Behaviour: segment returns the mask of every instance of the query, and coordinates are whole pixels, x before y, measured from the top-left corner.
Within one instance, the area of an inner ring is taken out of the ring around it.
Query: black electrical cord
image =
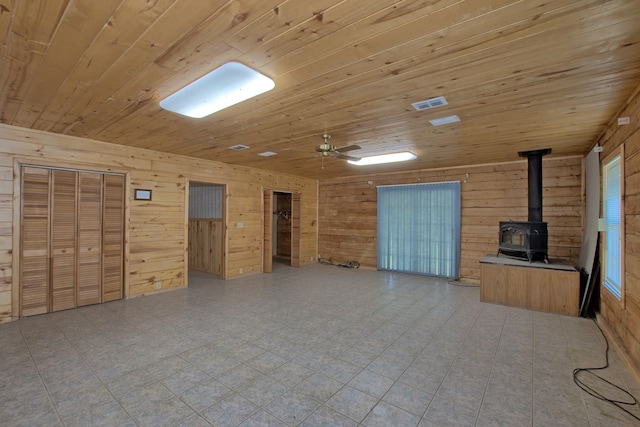
[[[608,402],[622,410],[635,419],[640,421],[640,417],[634,414],[621,405],[631,406],[635,406],[639,405],[638,399],[628,391],[606,379],[592,371],[604,370],[609,367],[609,357],[608,353],[610,348],[608,340],[602,329],[595,319],[593,319],[604,339],[606,343],[605,360],[605,365],[600,367],[586,368],[577,368],[573,370],[573,380],[575,384],[588,394],[602,401]],[[609,385],[619,390],[630,398],[631,401],[625,401],[608,398],[583,382],[578,376],[582,373],[590,374]]]
[[[318,263],[325,265],[334,265],[342,267],[356,269],[360,267],[360,263],[357,261],[348,261],[344,263],[341,263],[335,264],[330,257],[327,261],[326,259],[318,258]]]
[[[318,258],[318,263],[325,265],[335,265],[332,261],[332,259],[330,258],[327,260],[323,259],[319,257]]]

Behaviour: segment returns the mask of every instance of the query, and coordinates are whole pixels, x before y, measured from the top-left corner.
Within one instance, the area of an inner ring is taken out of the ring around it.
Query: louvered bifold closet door
[[[123,291],[124,221],[124,176],[114,175],[104,175],[103,212],[103,245],[102,268],[102,301],[105,302],[122,298]]]
[[[78,173],[74,171],[58,170],[52,170],[51,208],[52,223],[51,234],[51,311],[59,311],[76,307],[76,268],[77,218],[76,213],[77,209],[76,202]]]
[[[21,245],[20,269],[21,285],[21,314],[25,316],[45,313],[49,311],[49,211],[49,191],[50,171],[46,169],[24,167],[22,173],[21,198],[22,202]]]
[[[77,266],[78,270],[77,279],[77,306],[101,303],[101,273],[102,229],[102,174],[82,172],[79,174],[78,197],[78,249]]]

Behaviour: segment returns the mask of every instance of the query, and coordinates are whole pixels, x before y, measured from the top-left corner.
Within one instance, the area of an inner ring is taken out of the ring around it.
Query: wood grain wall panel
[[[206,271],[205,267],[208,256],[207,245],[208,247],[208,239],[206,234],[209,230],[208,222],[191,219],[189,219],[188,243],[189,259],[189,269],[192,269],[200,271]]]
[[[125,255],[125,297],[132,297],[186,286],[186,205],[186,184],[190,181],[225,184],[227,189],[225,204],[227,223],[225,269],[226,279],[262,272],[262,256],[263,188],[272,188],[282,191],[302,193],[300,252],[302,264],[315,261],[317,252],[317,203],[318,189],[316,180],[281,173],[228,165],[221,163],[111,144],[85,139],[0,125],[0,166],[14,168],[14,163],[28,162],[46,165],[89,170],[99,170],[127,174],[125,194],[128,198],[125,228],[126,238]],[[0,216],[3,204],[8,207],[5,221],[13,222],[13,188],[9,186],[4,190],[0,188]],[[0,267],[12,277],[12,268],[15,258],[11,253],[13,246],[12,239],[7,239],[4,262]],[[134,201],[132,194],[135,188],[152,189],[152,201]],[[2,320],[17,316],[17,307],[14,307]],[[12,299],[18,288],[12,282],[11,291],[6,292]],[[156,289],[154,283],[161,281],[161,290]],[[237,228],[236,223],[244,223],[244,228]]]
[[[272,4],[255,0],[202,2],[183,0],[158,0],[153,2],[33,0],[4,2],[6,12],[0,15],[1,50],[4,59],[0,77],[0,108],[3,122],[185,155],[310,176],[326,178],[360,173],[344,162],[327,162],[324,170],[309,160],[314,140],[329,125],[335,136],[375,153],[388,150],[389,140],[419,155],[411,167],[426,168],[516,160],[516,151],[550,143],[557,155],[582,155],[637,82],[640,70],[636,26],[640,12],[634,1],[558,0],[544,3],[501,0],[482,2],[450,0],[431,2],[381,0],[374,2],[362,0],[289,0]],[[255,67],[277,81],[278,90],[264,95],[264,102],[243,104],[219,113],[214,137],[208,120],[187,122],[158,108],[157,101],[231,58]],[[409,102],[440,93],[446,94],[450,105],[440,112],[459,114],[464,123],[450,133],[423,127],[429,116],[413,113]],[[266,144],[279,155],[266,160],[256,156],[258,146]],[[239,154],[226,148],[239,142],[254,147]]]
[[[77,278],[78,287],[77,292],[77,306],[101,303],[101,269],[102,247],[102,183],[103,179],[102,174],[81,172],[78,177],[78,244],[77,267],[78,271]]]
[[[155,171],[136,170],[131,172],[131,187],[152,190],[152,201],[131,200],[130,237],[132,242],[138,242],[146,248],[155,245],[156,250],[139,250],[136,245],[132,245],[129,258],[130,266],[130,296],[140,295],[157,292],[158,282],[161,290],[184,286],[184,260],[186,239],[185,230],[185,218],[188,208],[185,199],[186,177],[171,170],[165,172]]]
[[[57,19],[62,15],[68,2],[64,0],[37,0],[33,2],[17,2],[16,14],[24,18],[11,35],[12,41],[17,45],[12,49],[8,51],[6,59],[8,66],[3,67],[0,77],[1,84],[0,91],[9,95],[9,99],[13,99],[17,96],[24,96],[24,90],[11,84],[26,75],[34,75],[40,64],[48,43],[53,35],[58,25]],[[14,117],[20,107],[19,103],[11,102],[6,102],[1,106],[2,114],[4,119]],[[32,25],[36,30],[28,30]]]
[[[124,271],[123,267],[124,249],[124,199],[125,183],[124,176],[118,175],[103,175],[102,232],[102,303],[123,298],[123,277]]]
[[[189,245],[189,268],[196,270],[218,275],[222,275],[222,262],[223,258],[222,254],[223,242],[223,223],[221,219],[189,219],[189,233],[188,237]]]
[[[630,125],[619,126],[614,118],[599,141],[603,148],[600,159],[604,159],[611,153],[622,145],[624,146],[624,220],[625,224],[624,249],[624,304],[617,300],[605,289],[601,286],[601,313],[611,329],[617,334],[629,355],[631,361],[634,365],[636,372],[640,372],[640,236],[640,85],[615,117],[630,117]]]
[[[291,221],[280,217],[276,223],[277,231],[277,250],[275,256],[287,258],[291,257],[292,242]]]
[[[540,268],[532,268],[520,266],[511,266],[488,263],[481,263],[481,270],[482,277],[480,292],[480,301],[489,302],[535,310],[574,316],[579,315],[580,295],[580,274],[576,271],[556,270]]]
[[[13,216],[13,208],[12,210],[13,197],[8,195],[12,193],[13,173],[13,168],[5,163],[0,155],[0,188],[4,189],[0,191],[0,322],[5,318],[11,314],[12,297],[13,273],[11,264],[12,258],[13,226],[12,222]]]
[[[92,42],[93,38],[78,37],[76,29],[80,27],[91,32],[96,32],[103,28],[120,4],[120,0],[107,0],[99,3],[80,1],[74,2],[73,7],[74,13],[64,14],[61,21],[55,28],[54,37],[47,41],[48,48],[44,51],[37,68],[33,70],[34,74],[43,76],[39,83],[34,82],[26,91],[25,99],[30,99],[36,105],[40,106],[47,105],[58,92],[61,83],[68,80],[68,75],[75,67],[75,61],[68,62],[64,58],[76,58],[82,55]],[[23,106],[19,120],[16,120],[16,125],[28,127],[37,120],[40,108],[27,109]],[[52,15],[47,20],[50,25],[57,20],[61,15]],[[66,1],[63,6],[68,7]],[[56,53],[57,48],[61,50]]]
[[[479,260],[485,255],[497,252],[499,220],[527,221],[527,161],[441,170],[427,170],[403,173],[394,173],[320,181],[319,190],[319,256],[325,259],[331,258],[334,262],[357,261],[364,267],[375,268],[377,260],[377,193],[376,186],[445,181],[461,181],[461,254],[460,277],[466,281],[479,282],[480,276]],[[579,254],[582,232],[581,157],[543,159],[543,218],[548,224],[550,232],[549,245],[549,256],[553,258],[564,258],[576,264]]]
[[[76,85],[88,85],[100,79],[105,68],[116,66],[119,56],[128,51],[138,38],[145,32],[158,16],[162,14],[173,2],[172,0],[162,0],[152,4],[148,3],[129,2],[121,3],[109,20],[120,24],[117,25],[104,25],[99,30],[99,34],[93,39],[91,44],[80,58],[79,63],[69,73],[58,90],[60,96],[53,99],[51,105],[52,109],[38,117],[37,124],[38,128],[50,127],[64,114],[78,115],[79,105],[68,102],[69,97],[76,89]],[[89,97],[89,91],[84,91],[82,95]],[[127,75],[121,74],[119,78],[126,79]]]
[[[302,236],[301,250],[305,250],[305,262],[316,259],[316,240],[315,229],[317,218],[314,201],[317,200],[317,185],[314,180],[302,179],[288,175],[223,165],[216,163],[174,156],[174,163],[163,160],[154,161],[154,169],[180,170],[189,171],[189,181],[215,182],[227,185],[227,256],[225,261],[227,266],[226,275],[230,278],[262,271],[262,259],[263,197],[262,190],[263,186],[283,190],[300,190],[309,195],[310,204],[305,206],[304,213],[310,232]],[[132,228],[132,239],[139,232],[138,225]],[[178,236],[171,231],[167,239],[173,239]],[[144,280],[139,289],[149,286]],[[145,238],[151,238],[150,233],[145,230]],[[238,223],[242,223],[242,228],[238,228]],[[135,203],[132,209],[138,209]],[[153,276],[145,276],[147,280]],[[177,195],[173,198],[177,201]],[[147,293],[153,290],[147,289]]]
[[[21,241],[20,274],[22,284],[21,289],[21,311],[23,315],[32,315],[45,313],[49,311],[49,251],[50,201],[49,197],[50,181],[50,171],[46,169],[25,167],[22,172],[22,222],[20,236]]]
[[[74,171],[58,170],[51,170],[51,238],[50,255],[51,265],[50,282],[51,300],[50,311],[59,311],[76,307],[76,273],[77,261],[76,256],[77,234],[77,209],[76,202],[78,173]]]

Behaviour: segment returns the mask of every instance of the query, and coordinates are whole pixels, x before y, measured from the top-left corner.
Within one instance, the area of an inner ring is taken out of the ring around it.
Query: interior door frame
[[[11,315],[13,319],[19,318],[21,314],[20,305],[21,292],[20,287],[21,280],[20,273],[21,231],[21,212],[22,198],[21,185],[22,167],[27,166],[54,169],[65,169],[83,172],[91,172],[107,174],[116,174],[124,176],[124,216],[123,221],[124,227],[123,240],[123,292],[122,299],[128,299],[130,287],[130,268],[129,264],[130,256],[129,234],[130,212],[131,182],[130,170],[117,167],[109,167],[109,171],[105,165],[57,160],[53,163],[45,161],[38,157],[21,156],[13,158],[13,219],[12,242],[11,305]]]
[[[185,213],[184,244],[185,286],[188,286],[189,256],[189,214],[190,192],[190,186],[191,182],[222,187],[222,204],[221,213],[222,233],[223,231],[221,253],[222,258],[221,263],[221,278],[224,280],[228,279],[227,272],[227,259],[228,237],[227,229],[228,227],[227,221],[228,215],[227,209],[228,203],[228,188],[227,184],[199,179],[193,179],[187,178],[185,189]]]
[[[262,192],[263,230],[262,249],[262,273],[271,273],[273,262],[272,240],[273,226],[273,195],[275,192],[290,193],[292,196],[291,241],[291,266],[298,267],[302,265],[301,260],[301,234],[300,230],[301,218],[301,192],[294,190],[282,189],[278,189],[263,187]]]
[[[272,273],[273,255],[273,241],[272,243],[273,235],[273,203],[274,191],[270,189],[263,189],[263,240],[262,242],[263,246],[262,273]]]
[[[292,192],[291,203],[291,266],[295,267],[299,267],[302,265],[301,250],[301,205],[302,201],[300,192]]]

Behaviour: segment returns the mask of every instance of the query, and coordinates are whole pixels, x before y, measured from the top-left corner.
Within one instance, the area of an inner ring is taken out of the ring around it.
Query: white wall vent
[[[445,98],[443,96],[429,99],[417,102],[411,104],[417,111],[421,111],[437,107],[446,105],[448,104]]]
[[[239,144],[237,145],[236,145],[229,147],[232,150],[238,151],[243,150],[250,148],[250,147],[245,145]]]

